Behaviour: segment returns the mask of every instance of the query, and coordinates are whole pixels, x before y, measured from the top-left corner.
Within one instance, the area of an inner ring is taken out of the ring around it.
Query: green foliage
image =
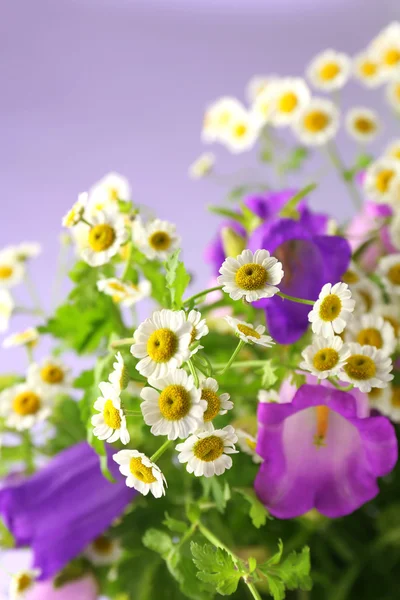
[[[4,550],[7,549],[11,549],[15,547],[15,542],[14,538],[12,534],[5,525],[2,520],[1,518],[0,520],[0,548]]]
[[[290,199],[286,203],[279,213],[281,217],[293,219],[297,220],[301,217],[297,209],[300,202],[313,191],[316,189],[316,184],[312,183],[302,189],[298,192]]]
[[[171,306],[172,308],[177,310],[182,307],[182,297],[190,281],[190,276],[186,270],[183,262],[179,260],[180,250],[179,248],[169,257],[165,263],[166,279],[167,286],[170,292]]]
[[[361,153],[356,159],[354,165],[343,173],[343,176],[346,181],[353,181],[357,174],[362,171],[366,169],[371,163],[375,159],[372,155]]]
[[[268,582],[270,593],[275,600],[283,600],[286,596],[286,589],[291,590],[300,589],[306,591],[312,590],[312,581],[310,577],[310,553],[308,547],[304,547],[300,553],[292,551],[282,562],[283,544],[279,540],[279,548],[277,553],[265,563],[258,565],[257,569],[265,576]]]
[[[224,512],[227,504],[231,497],[231,493],[229,485],[225,480],[225,482],[216,477],[212,477],[210,478],[202,478],[201,483],[203,487],[205,498],[212,498],[215,503],[217,509],[222,513]]]
[[[302,168],[305,161],[308,157],[309,153],[308,149],[302,146],[297,146],[290,152],[286,160],[279,165],[279,172],[282,176],[290,172],[298,171]]]
[[[234,562],[231,556],[224,550],[220,548],[216,548],[209,544],[201,545],[191,541],[190,546],[194,562],[198,570],[197,576],[200,580],[213,586],[220,595],[230,595],[234,593],[242,576],[246,574],[246,570],[242,561]]]
[[[234,491],[242,495],[248,502],[250,506],[249,511],[249,515],[251,519],[253,524],[257,529],[265,525],[268,519],[272,518],[267,510],[257,497],[253,489],[254,488],[234,488]]]

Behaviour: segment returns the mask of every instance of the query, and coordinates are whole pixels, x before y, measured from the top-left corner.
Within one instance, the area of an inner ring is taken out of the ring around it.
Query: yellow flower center
[[[171,384],[162,391],[159,397],[159,405],[160,411],[163,417],[168,420],[173,421],[181,420],[189,413],[191,406],[191,399],[189,393],[183,385]]]
[[[40,408],[41,404],[40,397],[36,393],[29,391],[24,391],[14,397],[12,404],[13,410],[18,414],[22,416],[32,415],[38,412]]]
[[[0,265],[0,279],[8,279],[12,276],[13,272],[13,268],[7,265]]]
[[[386,316],[388,315],[384,316],[383,317],[384,321],[389,323],[392,326],[395,333],[396,337],[398,337],[400,330],[400,322],[393,317],[391,316]]]
[[[88,242],[93,251],[97,252],[101,252],[105,251],[111,247],[114,242],[116,238],[116,234],[114,228],[107,224],[99,224],[92,227],[89,232]]]
[[[262,266],[258,264],[253,263],[249,263],[240,267],[237,272],[235,276],[235,281],[238,286],[242,289],[250,291],[259,289],[263,288],[268,281],[268,271]]]
[[[357,342],[361,345],[370,345],[375,347],[379,349],[383,347],[383,341],[381,333],[375,328],[366,328],[360,331],[357,336]]]
[[[113,546],[112,540],[104,536],[98,536],[92,543],[92,545],[95,551],[100,554],[104,555],[108,555],[111,551]]]
[[[220,399],[218,395],[209,388],[203,388],[202,391],[201,398],[207,401],[207,408],[203,416],[205,422],[212,421],[219,413],[221,406]]]
[[[126,290],[124,285],[122,283],[116,282],[109,282],[108,285],[108,287],[112,290],[122,293],[125,293]]]
[[[370,392],[368,393],[368,397],[373,403],[379,400],[380,396],[382,395],[383,391],[381,388],[372,388]]]
[[[397,386],[393,385],[392,388],[391,404],[395,407],[398,408],[400,408],[400,386]]]
[[[333,62],[329,62],[331,63],[326,63],[320,70],[319,74],[321,79],[324,81],[330,81],[334,79],[340,72],[341,70],[338,64]]]
[[[149,237],[148,241],[150,245],[154,250],[159,251],[163,251],[168,250],[171,245],[172,241],[170,236],[167,232],[163,231],[156,231]]]
[[[130,459],[130,471],[133,476],[144,483],[149,484],[156,482],[157,480],[153,473],[152,467],[148,467],[142,464],[142,459],[139,457]]]
[[[173,357],[177,350],[178,346],[178,340],[176,334],[168,328],[160,328],[152,333],[149,338],[147,344],[147,352],[151,359],[156,362],[168,362]]]
[[[49,384],[56,384],[61,383],[64,379],[64,373],[62,369],[55,365],[49,364],[42,368],[40,374],[43,381]]]
[[[33,582],[32,576],[26,573],[22,573],[16,577],[16,588],[19,593],[23,593],[29,589]]]
[[[376,130],[376,126],[375,122],[370,119],[366,117],[359,117],[354,120],[354,128],[359,132],[363,134],[369,134],[375,131]]]
[[[242,324],[237,324],[237,329],[246,336],[255,337],[253,338],[260,339],[261,335],[255,330],[254,329]]]
[[[114,187],[110,187],[108,191],[110,200],[115,202],[118,201],[119,197],[119,195],[118,190]]]
[[[319,110],[315,110],[307,113],[304,119],[304,125],[305,129],[312,133],[318,133],[324,130],[329,125],[330,121],[330,117],[326,113]]]
[[[400,50],[396,48],[390,48],[392,49],[388,49],[384,56],[384,63],[388,66],[393,67],[391,66],[396,66],[400,61]]]
[[[319,311],[319,316],[323,321],[327,322],[331,322],[337,318],[340,314],[342,307],[342,303],[339,297],[335,294],[329,294],[322,300]]]
[[[279,98],[278,107],[281,112],[285,113],[289,113],[293,112],[296,108],[298,104],[298,99],[295,93],[291,92],[287,92],[287,93],[283,95]]]
[[[362,299],[364,301],[367,312],[369,312],[372,307],[373,303],[373,299],[372,297],[367,291],[363,290],[359,290],[358,293],[359,295]]]
[[[257,443],[256,441],[250,438],[246,438],[245,441],[248,447],[253,451],[255,451]]]
[[[238,123],[234,128],[234,129],[233,133],[236,138],[241,138],[245,136],[248,130],[248,129],[247,125],[243,123]]]
[[[350,270],[349,270],[344,273],[344,274],[341,279],[341,281],[348,284],[349,285],[357,283],[359,281],[359,277],[354,271]]]
[[[361,74],[365,77],[373,77],[376,73],[378,69],[377,64],[371,61],[364,61],[360,66],[360,70]]]
[[[385,193],[388,189],[392,179],[394,176],[394,171],[390,169],[383,169],[377,173],[376,178],[375,184],[377,189],[380,193]]]
[[[376,372],[376,366],[374,361],[370,357],[359,354],[360,355],[353,355],[348,358],[344,367],[344,370],[350,378],[360,381],[367,380],[375,376]]]
[[[400,285],[400,263],[393,265],[388,271],[387,276],[390,282],[395,285]]]
[[[107,426],[113,429],[119,429],[121,426],[121,417],[119,411],[113,404],[112,400],[108,399],[104,405],[103,414],[104,421]]]
[[[316,370],[322,371],[329,370],[336,366],[339,360],[339,355],[337,351],[332,348],[328,347],[318,351],[315,355],[313,359],[313,365]]]
[[[213,435],[208,437],[201,439],[194,445],[193,450],[195,457],[202,461],[206,462],[210,462],[215,460],[219,458],[223,453],[224,449],[224,444],[221,438]]]

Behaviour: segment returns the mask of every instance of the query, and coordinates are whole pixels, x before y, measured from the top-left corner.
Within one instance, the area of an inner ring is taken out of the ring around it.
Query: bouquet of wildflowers
[[[71,292],[52,315],[16,305],[11,292],[25,278],[40,247],[32,243],[6,248],[0,254],[0,325],[4,332],[14,311],[33,310],[37,326],[4,338],[3,347],[24,345],[27,355],[26,373],[7,373],[0,379],[1,473],[0,506],[2,547],[31,548],[32,568],[11,573],[9,597],[16,599],[97,598],[99,594],[115,600],[207,600],[215,597],[342,600],[355,598],[387,600],[397,598],[397,568],[400,563],[400,475],[397,468],[397,424],[400,420],[400,137],[375,158],[366,151],[383,126],[374,110],[356,106],[341,114],[339,94],[352,76],[367,89],[384,86],[395,117],[400,117],[400,22],[389,25],[355,59],[329,49],[314,58],[305,73],[310,86],[325,95],[313,96],[304,78],[256,77],[248,84],[249,107],[232,97],[221,98],[206,109],[202,134],[207,143],[219,142],[236,154],[258,145],[266,181],[241,181],[223,205],[211,209],[224,219],[205,252],[213,277],[207,289],[187,291],[195,277],[186,269],[175,224],[161,220],[132,200],[127,180],[111,172],[80,197],[63,219],[62,245],[69,252]],[[305,165],[313,149],[325,151],[344,183],[343,191],[355,204],[356,216],[345,224],[310,208],[308,197],[318,203],[318,181],[304,180]],[[354,162],[346,166],[334,141],[341,124],[361,148]],[[206,153],[190,167],[193,178],[216,177],[213,155]],[[46,357],[41,349],[43,337],[51,338],[52,352]],[[78,357],[86,357],[84,370],[76,371]],[[288,187],[284,180],[294,175],[298,184]],[[138,320],[137,308],[148,317]]]

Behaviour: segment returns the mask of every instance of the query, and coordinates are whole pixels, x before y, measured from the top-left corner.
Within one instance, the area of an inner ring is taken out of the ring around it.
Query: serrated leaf
[[[270,560],[258,566],[258,570],[262,572],[266,577],[268,581],[270,592],[275,600],[282,600],[286,597],[285,590],[291,590],[300,589],[306,591],[312,590],[312,580],[310,576],[310,553],[308,547],[304,547],[300,553],[293,551],[282,561],[283,545],[280,540],[278,551]]]
[[[261,384],[262,388],[267,390],[273,387],[278,380],[277,373],[276,375],[277,367],[273,364],[271,359],[267,360],[262,368]]]
[[[165,513],[165,518],[163,522],[164,525],[171,531],[179,533],[184,533],[187,531],[188,527],[187,523],[183,521],[175,519],[171,517],[170,517],[168,513]]]
[[[255,528],[259,528],[267,523],[267,519],[271,519],[268,511],[265,507],[260,501],[252,488],[233,488],[235,492],[240,494],[249,502],[250,506],[249,511],[249,515]]]
[[[180,309],[182,306],[182,297],[190,281],[190,277],[183,263],[179,259],[180,249],[177,249],[167,260],[164,264],[166,271],[166,278],[167,286],[170,292],[171,300],[171,306],[176,309]]]
[[[218,593],[222,595],[228,595],[233,594],[236,590],[240,579],[246,572],[243,561],[234,562],[231,556],[224,550],[214,547],[209,544],[201,545],[191,541],[190,546],[194,563],[199,570],[196,576],[202,581],[214,585]]]

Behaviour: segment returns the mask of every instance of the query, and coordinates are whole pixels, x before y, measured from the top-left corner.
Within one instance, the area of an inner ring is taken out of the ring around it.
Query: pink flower
[[[55,589],[52,581],[41,582],[36,584],[31,592],[27,596],[27,600],[97,600],[98,596],[98,587],[95,579],[91,576],[86,576],[83,578]]]

